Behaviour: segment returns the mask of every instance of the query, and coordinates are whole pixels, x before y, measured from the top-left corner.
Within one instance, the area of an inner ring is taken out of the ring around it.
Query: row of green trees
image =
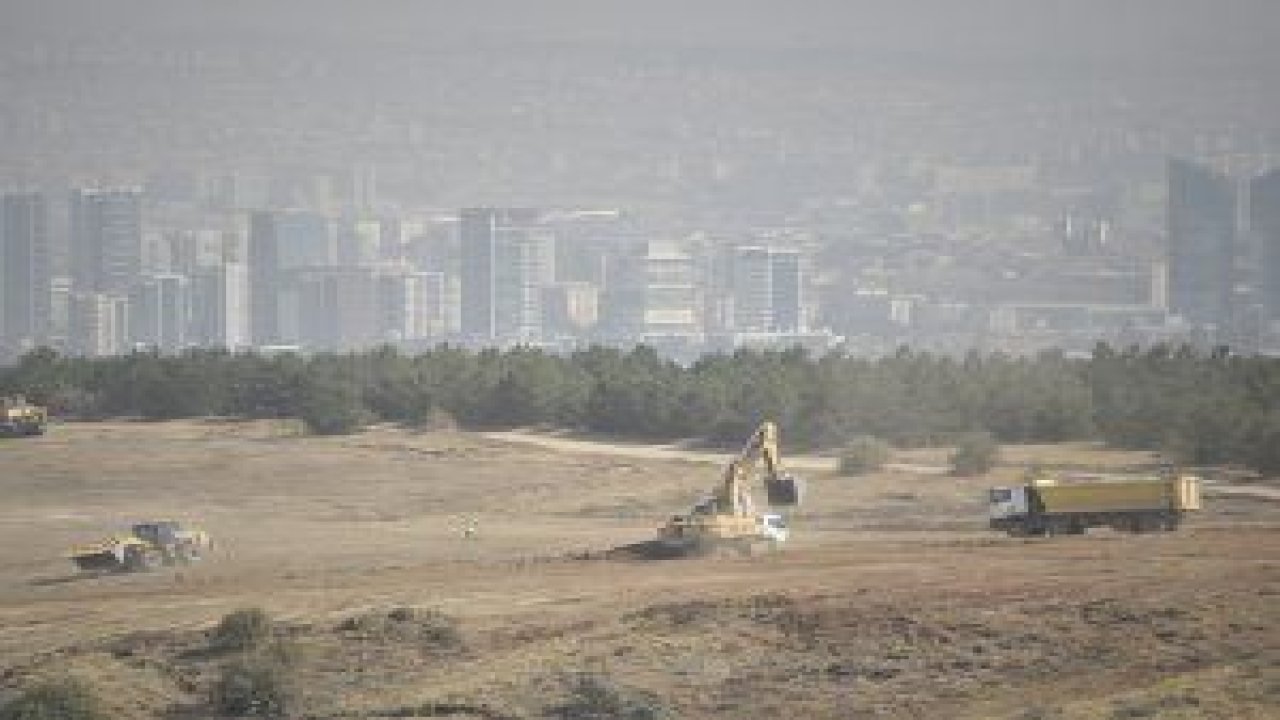
[[[445,415],[468,427],[550,426],[653,439],[700,437],[715,442],[739,443],[764,417],[779,421],[791,446],[834,449],[859,436],[873,436],[903,447],[945,443],[966,432],[985,431],[1004,443],[1100,439],[1119,447],[1166,450],[1176,461],[1194,464],[1236,463],[1268,472],[1280,472],[1280,360],[1218,352],[1203,355],[1185,347],[1117,350],[1100,344],[1089,359],[1070,359],[1057,352],[1028,357],[971,354],[961,359],[902,349],[891,357],[864,359],[835,354],[813,357],[802,351],[749,351],[707,356],[688,367],[667,361],[645,346],[628,351],[597,347],[561,356],[527,348],[473,352],[447,345],[412,357],[388,347],[358,354],[274,355],[195,350],[174,357],[142,352],[105,359],[70,358],[39,349],[0,371],[0,392],[24,392],[62,416],[87,418],[129,416],[159,419],[203,416],[298,417],[317,433],[343,433],[375,420],[419,425]]]

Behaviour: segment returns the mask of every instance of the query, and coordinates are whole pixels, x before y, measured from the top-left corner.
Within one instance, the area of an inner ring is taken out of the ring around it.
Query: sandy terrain
[[[794,540],[780,554],[638,563],[605,559],[607,548],[648,538],[662,518],[689,505],[715,481],[723,454],[515,434],[415,433],[384,427],[350,438],[305,438],[272,423],[63,424],[43,438],[0,445],[0,696],[42,677],[71,671],[101,688],[121,718],[214,718],[206,697],[224,659],[206,651],[208,630],[227,612],[248,606],[267,609],[298,653],[292,662],[302,717],[559,717],[575,677],[586,672],[684,718],[1143,718],[1280,718],[1280,504],[1266,497],[1212,495],[1207,509],[1175,534],[1133,536],[1102,532],[1050,541],[1009,539],[984,530],[983,489],[1018,477],[1020,462],[1046,462],[1105,470],[1149,465],[1150,456],[1079,446],[1012,448],[994,478],[960,479],[934,473],[945,452],[905,453],[882,473],[862,478],[836,478],[828,458],[797,458],[788,465],[809,480],[809,504],[793,516]],[[198,521],[219,541],[213,556],[199,566],[134,575],[82,576],[65,560],[65,549],[150,516]],[[455,624],[460,644],[440,646],[419,619],[440,612]],[[468,541],[460,531],[473,516],[480,533]]]

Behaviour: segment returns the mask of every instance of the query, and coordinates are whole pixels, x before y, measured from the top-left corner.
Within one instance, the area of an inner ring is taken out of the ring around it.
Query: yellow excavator
[[[737,457],[726,466],[720,484],[687,514],[673,516],[658,531],[658,542],[675,551],[698,552],[727,547],[749,554],[759,548],[775,548],[786,541],[789,533],[784,516],[778,513],[758,511],[748,487],[750,478],[759,465],[763,463],[763,479],[768,505],[776,507],[793,507],[801,504],[804,487],[801,480],[782,470],[778,450],[778,431],[775,422],[764,422],[753,433]]]
[[[18,437],[42,435],[45,431],[48,419],[47,410],[43,407],[28,403],[23,395],[17,395],[12,397],[0,397],[0,437]]]
[[[134,524],[128,534],[117,535],[95,542],[72,548],[68,556],[81,571],[131,572],[151,570],[164,565],[189,564],[198,560],[213,547],[209,535],[201,529],[188,527],[177,521],[161,520]]]

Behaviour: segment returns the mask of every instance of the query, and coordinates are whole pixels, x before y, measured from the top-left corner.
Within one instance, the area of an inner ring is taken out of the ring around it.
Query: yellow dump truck
[[[1082,534],[1092,527],[1106,527],[1131,532],[1175,530],[1188,512],[1199,510],[1201,506],[1200,480],[1194,476],[1180,475],[1172,477],[1110,478],[1103,477],[1067,483],[1040,480],[1024,486],[991,488],[989,498],[990,526],[1014,536]]]
[[[48,421],[47,410],[43,407],[28,403],[22,395],[10,397],[0,397],[0,437],[17,437],[43,435]]]

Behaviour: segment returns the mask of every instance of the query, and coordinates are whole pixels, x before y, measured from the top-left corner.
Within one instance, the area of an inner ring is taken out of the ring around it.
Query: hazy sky
[[[1099,57],[1218,60],[1280,65],[1280,0],[707,0],[618,2],[603,0],[163,0],[3,0],[6,34],[17,39],[66,34],[143,39],[160,35],[217,40],[240,36],[286,37],[295,35],[328,41],[454,43],[474,40],[753,47],[836,46],[849,49],[951,55],[969,53],[1000,57]]]

